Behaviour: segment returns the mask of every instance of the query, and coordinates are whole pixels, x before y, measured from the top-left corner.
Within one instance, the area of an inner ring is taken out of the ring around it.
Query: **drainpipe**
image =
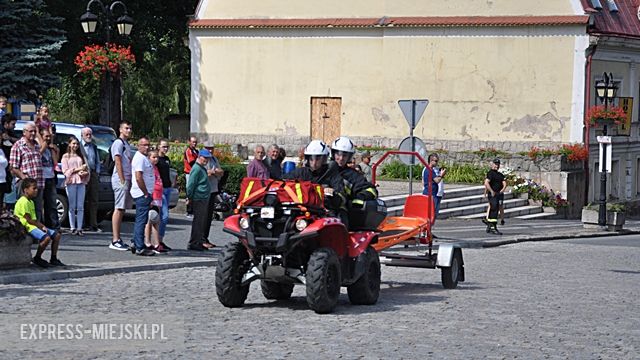
[[[584,136],[583,140],[586,148],[588,149],[587,158],[585,161],[585,177],[584,202],[583,207],[588,201],[588,194],[590,183],[589,169],[590,141],[590,125],[587,116],[588,111],[590,107],[591,81],[591,68],[593,55],[595,54],[596,49],[596,45],[591,46],[586,59],[585,72],[585,96],[584,107],[583,122],[585,131],[583,131]]]

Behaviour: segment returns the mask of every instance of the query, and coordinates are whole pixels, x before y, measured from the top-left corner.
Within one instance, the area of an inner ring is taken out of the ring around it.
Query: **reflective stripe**
[[[254,181],[250,181],[248,185],[244,195],[244,199],[242,200],[246,200],[246,199],[249,195],[254,184]]]
[[[293,202],[294,201],[296,200],[296,195],[293,191],[289,186],[285,185],[284,188],[287,193]]]
[[[323,193],[322,189],[320,185],[317,185],[316,188],[316,190],[321,199],[322,199],[324,194]]]
[[[296,183],[296,192],[298,197],[299,203],[302,203],[303,201],[303,197],[301,189],[301,187],[300,183]]]
[[[357,204],[363,205],[364,203],[364,201],[362,200],[356,199],[352,201],[352,203]]]
[[[373,188],[367,188],[366,191],[370,192],[374,197],[375,199],[377,196],[377,194]]]

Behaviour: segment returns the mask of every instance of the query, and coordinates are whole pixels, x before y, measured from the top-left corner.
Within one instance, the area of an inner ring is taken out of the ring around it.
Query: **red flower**
[[[91,45],[85,46],[84,50],[77,55],[74,61],[79,73],[87,73],[97,80],[101,78],[104,73],[108,71],[115,75],[125,72],[131,68],[135,62],[135,57],[131,52],[130,46],[126,47],[114,44],[107,43],[105,47],[98,45]]]
[[[620,107],[616,106],[612,106],[605,109],[604,105],[598,105],[590,108],[587,114],[589,124],[594,125],[605,124],[612,123],[616,125],[619,125],[626,121],[627,115],[624,110]]]

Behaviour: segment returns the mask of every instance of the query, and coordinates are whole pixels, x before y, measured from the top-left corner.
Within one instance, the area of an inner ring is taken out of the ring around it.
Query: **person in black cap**
[[[504,192],[507,186],[506,180],[504,175],[498,171],[500,164],[500,159],[496,158],[491,162],[491,168],[487,174],[484,183],[485,191],[485,195],[488,195],[489,206],[487,212],[487,218],[482,220],[487,226],[487,232],[495,231],[496,233],[501,234],[497,229],[498,213],[500,210],[503,218],[504,214],[503,204],[504,200]],[[504,224],[504,219],[502,219],[502,224]]]

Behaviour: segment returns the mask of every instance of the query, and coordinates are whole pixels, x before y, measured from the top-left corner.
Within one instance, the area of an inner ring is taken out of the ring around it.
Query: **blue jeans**
[[[435,212],[436,218],[439,213],[440,205],[442,198],[441,196],[435,196],[434,198]]]
[[[82,230],[83,226],[84,212],[85,184],[68,184],[66,187],[66,191],[68,198],[68,202],[69,208],[68,212],[70,228],[73,229]]]
[[[169,204],[170,196],[172,188],[163,188],[163,193],[161,213],[161,221],[159,227],[159,235],[162,239],[165,235],[166,229],[169,219]]]
[[[144,233],[145,227],[148,221],[148,216],[152,199],[152,196],[146,197],[142,196],[134,199],[136,208],[136,211],[134,227],[134,233],[133,240],[137,251],[145,248],[144,240],[145,238]]]

